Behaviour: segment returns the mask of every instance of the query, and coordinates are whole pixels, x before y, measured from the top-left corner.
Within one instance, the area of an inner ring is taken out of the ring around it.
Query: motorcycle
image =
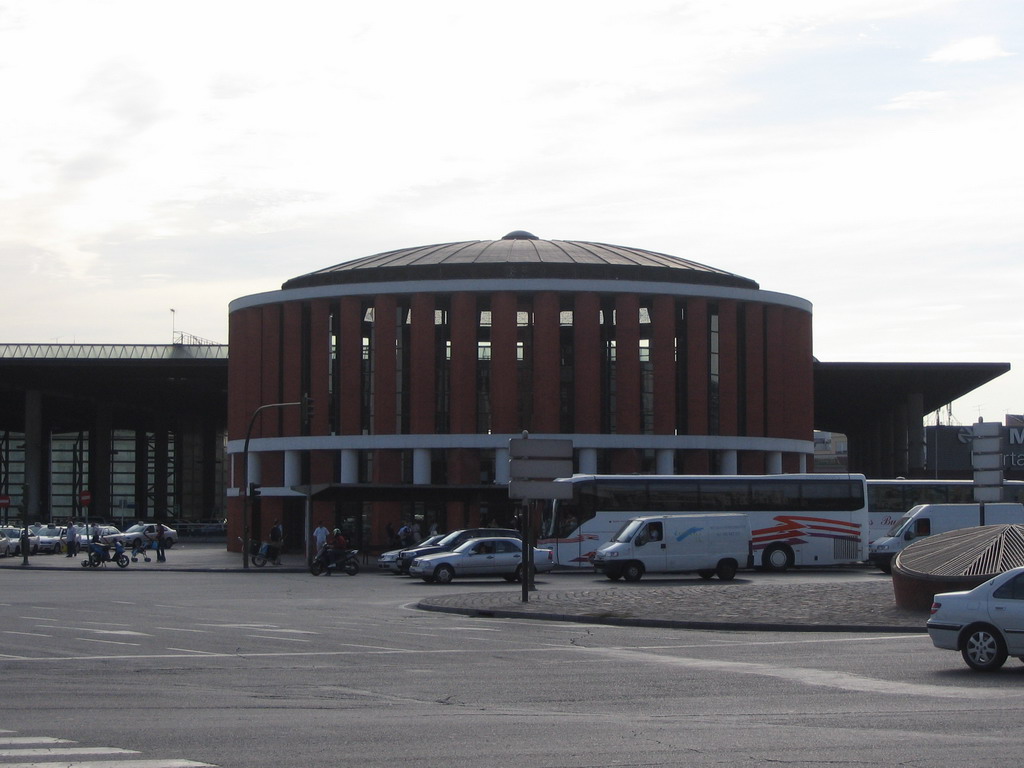
[[[310,566],[311,575],[317,576],[325,573],[330,576],[332,570],[340,570],[351,576],[356,575],[360,569],[359,563],[357,558],[358,550],[348,549],[341,551],[329,546],[324,546],[314,557]]]
[[[82,567],[88,567],[97,568],[102,564],[109,562],[114,562],[121,568],[126,568],[129,564],[129,559],[122,542],[116,541],[113,547],[113,555],[109,545],[94,542],[90,543],[88,557],[81,562]]]

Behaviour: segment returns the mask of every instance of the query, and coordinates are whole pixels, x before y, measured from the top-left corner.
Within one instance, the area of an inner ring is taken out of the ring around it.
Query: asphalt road
[[[699,631],[484,618],[419,611],[414,604],[426,595],[518,589],[503,582],[461,582],[445,587],[369,572],[353,577],[314,578],[301,572],[189,572],[149,569],[3,569],[0,576],[0,765],[175,768],[202,764],[224,766],[559,766],[799,765],[1018,766],[1023,745],[1019,725],[1024,707],[1024,665],[1012,660],[996,675],[973,674],[954,653],[936,650],[924,634]],[[793,579],[829,581],[829,574],[793,575]]]

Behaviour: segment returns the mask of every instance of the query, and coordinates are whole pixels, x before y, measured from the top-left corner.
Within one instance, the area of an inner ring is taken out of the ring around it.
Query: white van
[[[630,518],[609,541],[598,548],[593,557],[594,568],[613,580],[637,581],[646,573],[682,573],[697,572],[704,580],[716,575],[723,580],[731,580],[739,567],[751,567],[752,561],[750,524],[747,516],[739,513],[715,514],[677,514],[643,515]]]
[[[985,515],[981,519],[981,505],[977,503],[961,503],[957,504],[927,504],[914,506],[893,525],[885,536],[876,539],[869,544],[869,560],[885,573],[891,572],[891,562],[893,557],[917,538],[980,525],[1013,524],[1024,525],[1024,505],[1017,503],[986,503],[984,507]]]

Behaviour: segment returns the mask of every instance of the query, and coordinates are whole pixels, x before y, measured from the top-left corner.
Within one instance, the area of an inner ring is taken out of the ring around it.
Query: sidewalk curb
[[[913,627],[889,625],[839,625],[761,622],[717,622],[638,618],[518,611],[502,608],[489,609],[434,605],[420,601],[415,606],[418,610],[466,615],[473,617],[527,619],[621,626],[701,630],[794,632],[844,632],[851,633],[874,632],[909,634],[927,633],[926,627]]]

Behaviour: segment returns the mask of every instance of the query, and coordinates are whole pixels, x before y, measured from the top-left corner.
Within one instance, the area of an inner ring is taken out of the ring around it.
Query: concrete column
[[[907,416],[908,442],[908,465],[909,477],[920,476],[926,465],[926,451],[924,421],[924,402],[922,393],[911,393],[908,397],[906,406]]]
[[[288,488],[302,484],[302,475],[301,471],[302,465],[302,452],[295,450],[287,450],[284,455],[284,473],[283,486]]]
[[[672,449],[660,449],[656,451],[656,472],[660,475],[670,475],[675,474],[675,451]]]
[[[510,478],[509,469],[509,452],[508,448],[497,448],[494,455],[495,477],[494,481],[496,485],[504,485],[508,483]]]
[[[781,474],[783,470],[782,453],[777,451],[773,451],[766,454],[766,474]]]
[[[799,455],[799,473],[807,473],[808,469],[808,455],[803,453]]]
[[[355,484],[359,482],[359,451],[354,449],[341,449],[340,476],[340,482],[344,484]]]
[[[424,448],[418,448],[413,450],[413,483],[417,485],[426,485],[431,483],[431,450]]]
[[[25,517],[30,521],[38,519],[43,497],[43,461],[44,439],[42,423],[42,402],[41,393],[37,390],[28,390],[25,394],[25,432],[24,489],[23,504]]]
[[[261,454],[251,451],[248,455],[247,478],[249,483],[261,484]]]
[[[719,455],[720,463],[720,474],[727,475],[733,475],[738,474],[738,452],[733,449],[721,450]]]
[[[593,448],[581,448],[579,452],[579,472],[582,474],[597,474],[597,449]]]

